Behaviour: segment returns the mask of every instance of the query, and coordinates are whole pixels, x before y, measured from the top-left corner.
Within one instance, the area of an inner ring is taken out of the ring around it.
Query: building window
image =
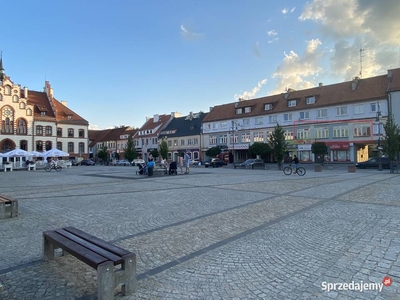
[[[221,136],[220,137],[220,144],[222,144],[226,145],[227,143],[227,135],[223,135]]]
[[[220,123],[221,129],[226,129],[227,127],[227,122],[225,121]]]
[[[237,108],[236,110],[236,114],[242,114],[242,108]]]
[[[264,106],[264,110],[267,111],[272,109],[273,107],[273,105],[271,104],[265,104]]]
[[[25,109],[26,106],[24,102],[20,102],[19,107],[21,109]]]
[[[11,95],[11,87],[8,85],[6,85],[4,89],[5,91],[5,95]]]
[[[248,142],[252,141],[250,139],[250,133],[242,133],[241,136],[241,142]]]
[[[374,121],[373,128],[373,134],[376,136],[381,135],[385,132],[384,131],[383,123],[375,123]]]
[[[74,129],[70,128],[68,128],[68,137],[73,138],[74,136]]]
[[[256,125],[262,125],[263,123],[263,117],[256,117],[255,122]]]
[[[36,144],[36,151],[41,152],[43,151],[43,142],[41,141],[37,141]]]
[[[308,111],[304,111],[306,112],[300,112],[300,119],[303,120],[310,119],[310,112]]]
[[[57,148],[58,149],[62,151],[62,142],[57,142],[56,146]]]
[[[287,130],[284,132],[285,140],[293,140],[293,131]]]
[[[324,118],[328,117],[328,110],[326,109],[320,109],[318,110],[317,111],[317,118]]]
[[[311,97],[306,97],[306,103],[307,105],[312,104],[314,104],[316,101],[315,96],[309,96]]]
[[[339,138],[348,137],[349,135],[348,131],[348,127],[346,126],[335,126],[337,127],[333,127],[333,138]]]
[[[302,139],[300,140],[306,139],[310,139],[310,132],[308,128],[307,129],[303,129],[297,130],[296,135],[297,139]]]
[[[172,142],[173,141],[169,140],[167,142],[168,147],[172,147]]]
[[[333,161],[350,161],[350,151],[348,150],[337,150],[333,151]]]
[[[180,146],[185,146],[185,141],[186,140],[182,139],[180,141]]]
[[[354,114],[364,114],[364,104],[359,104],[361,105],[354,105]]]
[[[276,123],[277,121],[277,116],[275,115],[271,115],[273,116],[269,116],[269,123]]]
[[[42,136],[43,134],[43,126],[39,125],[37,125],[36,128],[36,135],[38,135]]]
[[[78,134],[79,134],[79,138],[84,138],[84,130],[83,129],[79,129]]]
[[[85,153],[85,144],[82,142],[80,142],[78,146],[79,148],[79,155],[82,155],[80,154]]]
[[[13,96],[13,101],[14,103],[18,103],[19,101],[19,97],[16,95]]]
[[[212,124],[213,130],[219,129],[218,128],[218,123],[214,123]]]
[[[27,151],[28,147],[27,144],[28,146],[28,141],[25,140],[21,140],[20,143],[20,149]]]
[[[250,119],[243,119],[243,126],[249,126],[250,124]]]
[[[9,134],[13,134],[13,121],[9,120],[11,119],[7,117],[8,118],[4,118],[6,119],[2,121],[2,124],[1,133]]]
[[[377,112],[379,107],[380,106],[376,103],[371,103],[371,112]]]
[[[315,131],[315,139],[327,139],[329,138],[329,134],[328,129],[327,127],[322,127],[324,128],[316,128]]]
[[[245,107],[245,113],[250,113],[251,111],[251,107]]]
[[[238,136],[236,133],[233,137],[233,135],[230,135],[230,142],[231,144],[236,143],[238,143]]]
[[[46,112],[45,111],[41,111],[41,116],[45,116],[46,114]]]
[[[193,138],[193,145],[198,145],[199,143],[199,142],[198,138]]]
[[[292,121],[292,114],[290,113],[288,114],[284,114],[284,121],[288,122],[286,121]]]
[[[189,138],[188,140],[187,138],[187,145],[190,146],[193,144],[193,140]]]
[[[212,145],[216,145],[217,143],[217,136],[215,135],[211,135],[209,138],[209,144]]]
[[[52,127],[50,126],[46,126],[45,129],[45,135],[47,136],[51,136],[52,134]]]
[[[28,116],[32,116],[32,111],[29,107],[26,111],[26,115]]]
[[[74,152],[74,143],[72,142],[68,142],[68,152]]]
[[[173,140],[173,146],[176,147],[178,146],[178,140]]]
[[[262,132],[254,132],[253,136],[254,142],[264,142],[264,133]]]
[[[57,137],[62,137],[62,128],[57,128]]]
[[[209,123],[205,124],[204,125],[204,130],[210,130],[211,128],[211,124]]]
[[[27,124],[25,120],[23,119],[19,119],[21,120],[18,120],[17,130],[17,134],[26,135],[27,133]]]
[[[339,116],[347,115],[348,114],[347,111],[347,106],[340,106],[342,107],[337,107],[336,110],[336,115]]]
[[[45,150],[47,151],[52,149],[52,142],[50,141],[46,141],[45,144]]]
[[[371,126],[368,124],[359,124],[354,126],[354,137],[367,137],[371,136]]]
[[[288,103],[288,107],[295,107],[297,103],[297,101],[295,100],[289,100]]]

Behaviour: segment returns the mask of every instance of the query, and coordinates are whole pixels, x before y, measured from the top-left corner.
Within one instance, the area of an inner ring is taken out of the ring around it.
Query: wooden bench
[[[4,172],[8,172],[6,171],[8,170],[12,172],[13,170],[13,165],[11,164],[5,164],[3,165],[4,171]]]
[[[16,217],[18,214],[18,200],[1,195],[0,196],[0,219],[3,219],[7,217]]]
[[[55,258],[54,250],[60,248],[70,254],[97,270],[98,300],[105,300],[114,299],[114,290],[120,285],[122,285],[122,295],[132,295],[136,290],[136,254],[123,249],[112,244],[73,227],[64,227],[66,228],[43,232],[43,260],[47,261]]]

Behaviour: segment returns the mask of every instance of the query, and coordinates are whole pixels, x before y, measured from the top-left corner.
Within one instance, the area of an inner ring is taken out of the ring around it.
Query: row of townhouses
[[[320,84],[316,87],[297,91],[292,89],[280,94],[248,100],[244,100],[211,107],[209,112],[192,112],[184,116],[177,112],[165,114],[156,114],[152,117],[147,117],[145,123],[139,128],[124,126],[100,131],[88,130],[89,122],[68,108],[65,101],[58,101],[54,96],[50,83],[46,81],[43,91],[34,91],[13,82],[5,73],[0,56],[0,104],[1,114],[0,151],[5,152],[17,147],[29,151],[44,151],[55,147],[69,153],[71,157],[96,157],[99,149],[106,145],[109,150],[111,159],[117,152],[120,158],[124,158],[124,151],[129,136],[133,137],[135,147],[143,159],[147,159],[152,149],[158,149],[162,139],[166,140],[169,148],[168,160],[176,160],[180,152],[188,151],[193,159],[206,159],[205,153],[210,147],[218,146],[230,153],[230,160],[241,161],[249,157],[248,150],[253,143],[258,142],[268,143],[270,134],[278,124],[283,127],[288,145],[287,157],[297,154],[302,162],[311,162],[315,159],[311,151],[311,145],[316,141],[324,141],[329,147],[328,160],[332,162],[349,162],[364,161],[376,153],[378,142],[384,135],[383,126],[389,115],[393,115],[396,123],[400,124],[400,69],[388,70],[387,74],[363,79],[357,77],[350,81],[329,85]],[[268,160],[275,160],[271,155]]]
[[[34,91],[13,82],[5,73],[3,66],[2,58],[0,56],[0,108],[1,112],[0,151],[5,152],[18,148],[31,152],[34,151],[42,152],[53,148],[57,148],[69,153],[71,158],[76,157],[84,157],[88,155],[88,122],[80,116],[68,108],[66,101],[59,101],[55,99],[50,83],[46,81],[43,91]]]

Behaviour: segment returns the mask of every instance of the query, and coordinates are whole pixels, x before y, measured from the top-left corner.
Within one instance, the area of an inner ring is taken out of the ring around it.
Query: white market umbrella
[[[26,157],[30,155],[31,154],[27,151],[17,148],[13,150],[2,154],[3,157]]]
[[[69,156],[69,153],[62,151],[56,148],[53,148],[49,150],[42,153],[43,157],[64,157]]]
[[[28,153],[31,155],[29,156],[38,157],[43,157],[43,153],[36,151],[32,151]]]

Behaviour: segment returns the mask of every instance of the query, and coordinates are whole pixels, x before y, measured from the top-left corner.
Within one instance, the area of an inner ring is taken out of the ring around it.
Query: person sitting
[[[294,174],[296,174],[298,166],[299,166],[299,160],[295,154],[293,159],[292,160],[292,164],[293,162],[295,167]]]

